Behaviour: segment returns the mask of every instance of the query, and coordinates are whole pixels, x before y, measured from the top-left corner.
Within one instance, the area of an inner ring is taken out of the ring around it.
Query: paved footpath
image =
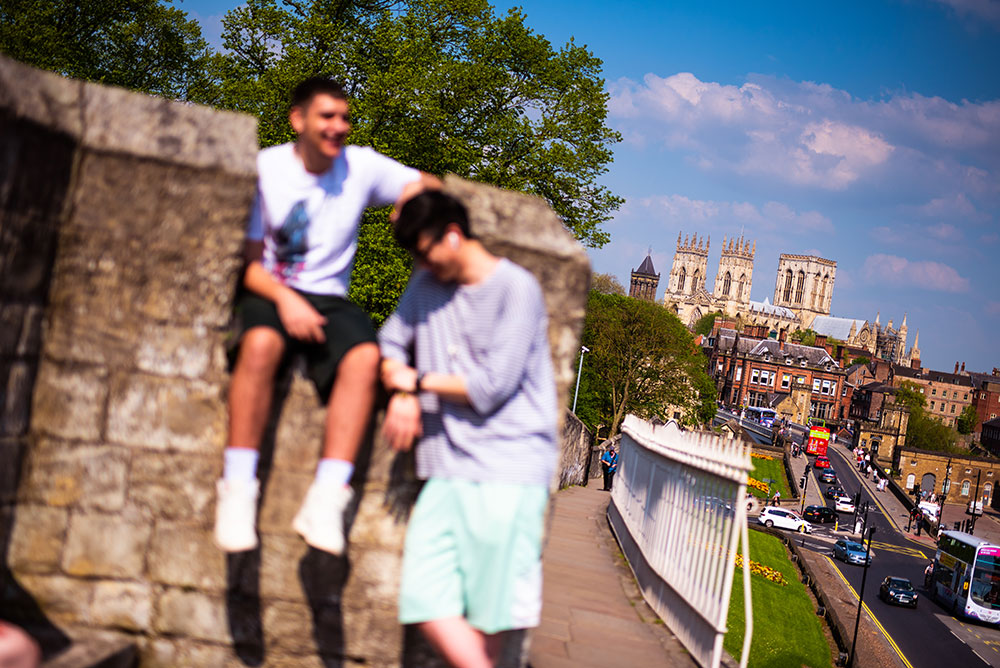
[[[609,494],[600,490],[599,482],[592,480],[589,487],[570,487],[555,494],[548,540],[543,555],[544,578],[542,620],[532,639],[529,661],[530,668],[561,668],[599,666],[667,666],[694,667],[695,662],[642,599],[634,583],[631,572],[621,556],[605,516]]]

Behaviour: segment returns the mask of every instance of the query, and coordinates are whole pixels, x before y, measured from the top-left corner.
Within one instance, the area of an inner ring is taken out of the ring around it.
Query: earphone
[[[452,249],[457,249],[459,245],[459,241],[457,233],[452,232],[447,235],[448,237],[449,244]]]

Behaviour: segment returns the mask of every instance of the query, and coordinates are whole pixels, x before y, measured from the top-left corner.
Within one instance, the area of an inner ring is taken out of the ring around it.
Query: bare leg
[[[492,668],[493,662],[487,651],[487,640],[483,633],[474,628],[462,617],[450,617],[418,624],[421,631],[431,644],[448,663],[456,668]]]
[[[350,349],[339,364],[336,378],[328,404],[323,452],[323,458],[338,459],[354,463],[374,406],[378,371],[379,351],[376,343],[362,343]]]
[[[243,336],[237,361],[231,380],[228,400],[229,408],[229,446],[259,450],[261,441],[269,418],[274,389],[275,376],[284,352],[284,343],[281,336],[275,330],[265,327],[256,327],[247,331]]]

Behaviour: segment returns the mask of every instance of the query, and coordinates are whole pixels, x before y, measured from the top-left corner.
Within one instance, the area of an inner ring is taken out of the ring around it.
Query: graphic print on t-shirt
[[[283,280],[291,278],[302,268],[308,248],[308,236],[309,216],[306,210],[306,204],[304,200],[296,203],[274,234],[275,273]]]

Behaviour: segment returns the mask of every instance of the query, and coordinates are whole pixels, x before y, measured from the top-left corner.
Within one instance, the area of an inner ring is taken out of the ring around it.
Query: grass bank
[[[815,605],[801,582],[798,570],[789,560],[783,543],[777,538],[762,532],[749,530],[751,560],[781,572],[787,585],[777,584],[758,574],[751,574],[751,588],[754,626],[748,665],[757,668],[825,668],[832,666],[832,651],[825,636],[821,620],[815,613]],[[741,653],[744,635],[743,573],[741,568],[736,568],[727,622],[729,631],[724,639],[724,649],[738,661]]]
[[[764,483],[768,477],[777,483],[771,483],[771,495],[776,488],[780,493],[782,499],[791,499],[782,459],[777,455],[774,459],[768,460],[756,457],[752,458],[753,469],[749,476]],[[760,498],[765,498],[767,493],[751,487],[747,487],[749,492]]]

